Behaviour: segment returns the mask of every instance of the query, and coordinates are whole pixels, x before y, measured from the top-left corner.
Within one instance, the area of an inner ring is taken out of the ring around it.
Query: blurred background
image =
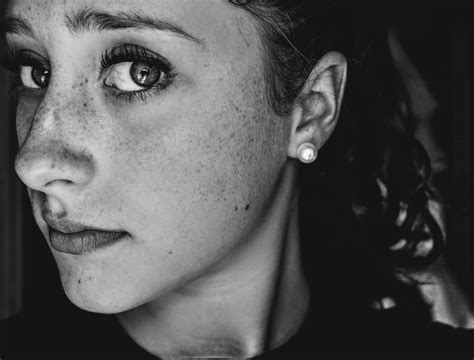
[[[17,145],[14,124],[14,104],[10,102],[8,95],[8,78],[6,73],[0,69],[0,319],[4,318],[17,312],[22,306],[22,302],[24,286],[31,278],[27,280],[24,276],[23,266],[25,265],[24,256],[34,250],[30,248],[27,252],[23,248],[26,239],[23,229],[31,226],[31,219],[27,217],[27,211],[24,211],[25,197],[25,192],[17,178],[13,168],[13,160]]]
[[[419,132],[421,137],[425,136],[426,146],[431,146],[434,154],[438,154],[439,167],[434,180],[444,195],[447,206],[447,216],[448,240],[445,260],[464,290],[474,299],[474,242],[471,230],[473,217],[471,203],[472,122],[473,46],[472,12],[470,8],[465,8],[454,1],[448,5],[421,9],[400,10],[399,14],[393,13],[393,29],[411,64],[406,70],[407,85],[414,97],[420,101]],[[15,133],[14,110],[15,105],[8,97],[8,77],[0,70],[0,319],[6,318],[33,304],[35,309],[41,309],[42,304],[48,302],[51,309],[51,301],[58,307],[71,306],[63,295],[54,261],[32,217],[25,190],[19,183],[13,169],[13,161],[17,146]],[[423,81],[424,90],[420,91],[417,81]],[[409,73],[416,68],[417,75]]]
[[[416,136],[420,139],[432,158],[434,169],[433,182],[443,195],[447,218],[447,238],[446,259],[448,266],[469,296],[474,307],[474,241],[471,226],[473,218],[471,200],[472,136],[473,68],[473,7],[463,2],[452,1],[449,3],[439,2],[431,7],[411,7],[409,12],[404,9],[394,15],[393,27],[406,54],[418,74],[411,74],[412,69],[401,69],[405,74],[405,82],[414,102],[418,122],[415,126]]]

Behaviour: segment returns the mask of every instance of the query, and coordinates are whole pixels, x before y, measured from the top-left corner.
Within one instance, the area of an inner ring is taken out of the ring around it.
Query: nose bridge
[[[51,191],[55,188],[55,184],[74,186],[85,185],[90,182],[94,175],[95,167],[92,154],[81,139],[81,135],[73,127],[77,119],[74,119],[74,105],[72,99],[60,95],[58,90],[55,95],[51,87],[36,108],[29,131],[22,143],[15,160],[15,168],[20,179],[30,188],[45,192]],[[74,95],[77,103],[78,94]]]
[[[36,104],[34,112],[29,105],[24,112],[20,108],[16,115],[25,118],[29,118],[29,121],[24,119],[18,119],[20,123],[29,124],[27,133],[22,133],[23,137],[20,141],[20,146],[24,146],[26,142],[31,142],[37,139],[43,141],[48,138],[64,138],[67,127],[71,125],[74,105],[72,99],[78,99],[79,94],[73,93],[74,89],[69,88],[64,84],[59,84],[56,78],[52,78],[47,90],[41,100]]]
[[[39,104],[33,116],[33,119],[28,136],[25,140],[31,142],[36,140],[43,141],[48,138],[61,137],[65,125],[60,123],[62,118],[61,109],[64,105],[64,99],[54,99],[53,96],[46,95]]]

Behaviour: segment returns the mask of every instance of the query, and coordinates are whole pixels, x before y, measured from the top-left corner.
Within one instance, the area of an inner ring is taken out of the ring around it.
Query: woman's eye
[[[106,86],[114,87],[123,92],[132,92],[145,90],[150,88],[163,78],[163,72],[155,65],[141,61],[136,61],[132,62],[121,62],[110,67],[104,82]]]
[[[20,74],[21,82],[25,88],[36,89],[46,88],[48,86],[50,78],[50,70],[44,67],[33,65],[31,66],[21,66]]]

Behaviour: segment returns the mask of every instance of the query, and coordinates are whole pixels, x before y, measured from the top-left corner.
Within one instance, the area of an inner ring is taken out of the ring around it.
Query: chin
[[[66,280],[62,275],[61,277],[62,285],[66,296],[76,306],[86,311],[103,314],[115,314],[129,310],[140,305],[140,302],[137,298],[137,294],[131,297],[132,292],[127,293],[117,287],[115,290],[109,286],[101,286],[101,282],[94,283],[92,282],[89,283],[81,281],[81,283],[72,279]]]
[[[132,310],[164,296],[181,285],[180,281],[174,276],[162,278],[153,275],[153,281],[147,280],[146,273],[130,271],[130,267],[124,268],[119,266],[114,262],[110,263],[106,262],[107,266],[99,266],[94,262],[86,262],[82,259],[75,262],[68,258],[56,257],[62,286],[66,296],[76,306],[86,311],[103,314],[116,314]],[[174,274],[170,270],[165,273]]]
[[[107,275],[106,273],[94,271],[95,270],[72,265],[70,263],[58,262],[59,272],[62,286],[66,296],[72,303],[83,310],[95,313],[108,314],[115,314],[132,309],[143,304],[144,302],[139,290],[133,286],[133,282],[129,283],[117,273]]]

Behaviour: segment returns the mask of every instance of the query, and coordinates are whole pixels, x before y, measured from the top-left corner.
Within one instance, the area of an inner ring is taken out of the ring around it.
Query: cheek
[[[251,219],[261,210],[277,178],[279,169],[286,158],[284,127],[266,109],[264,100],[255,95],[247,98],[237,96],[233,99],[216,97],[193,102],[183,102],[178,110],[151,117],[141,116],[140,126],[121,132],[127,134],[125,142],[130,150],[125,161],[118,158],[114,162],[127,171],[120,178],[129,196],[125,203],[132,204],[134,220],[139,232],[149,228],[149,237],[159,228],[171,238],[190,239],[217,237],[225,232],[234,238],[250,226]],[[151,109],[147,113],[160,113]],[[117,156],[124,153],[116,151]]]
[[[111,219],[121,209],[117,217],[126,230],[131,233],[134,241],[124,245],[126,250],[119,249],[111,261],[73,266],[68,259],[61,272],[68,295],[84,308],[108,312],[130,308],[151,300],[198,277],[243,242],[261,218],[267,201],[271,196],[278,174],[286,159],[286,149],[284,145],[285,127],[257,109],[264,108],[258,99],[251,102],[242,101],[237,105],[221,100],[222,105],[196,108],[195,104],[183,103],[179,111],[158,115],[155,109],[142,112],[135,109],[135,118],[125,113],[123,119],[140,119],[140,125],[114,131],[119,142],[108,150],[108,169],[102,172],[104,186],[101,191],[100,198],[95,209],[103,209],[103,213],[95,214],[101,219]]]

